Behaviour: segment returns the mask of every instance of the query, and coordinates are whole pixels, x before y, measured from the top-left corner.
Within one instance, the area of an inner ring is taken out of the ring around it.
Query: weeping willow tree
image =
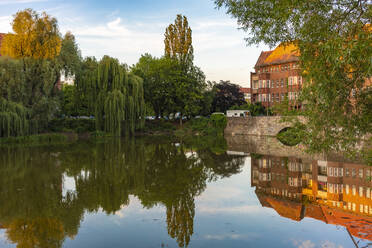
[[[0,98],[0,137],[4,137],[17,136],[28,135],[29,131],[28,110],[20,104],[8,101],[3,98]]]
[[[84,61],[81,73],[77,75],[76,82],[78,91],[83,93],[91,113],[94,114],[96,121],[96,130],[108,132],[117,135],[122,135],[126,133],[133,133],[135,129],[143,127],[144,123],[145,106],[143,94],[143,87],[141,78],[129,73],[125,65],[120,64],[118,60],[105,55],[98,64],[94,59],[88,58]]]

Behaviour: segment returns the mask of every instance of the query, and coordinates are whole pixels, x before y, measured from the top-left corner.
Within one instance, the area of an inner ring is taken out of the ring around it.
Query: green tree
[[[156,117],[161,117],[167,114],[174,112],[174,100],[173,96],[175,95],[176,79],[175,81],[176,76],[180,74],[180,69],[177,61],[173,59],[165,57],[159,58],[154,57],[149,54],[146,54],[141,56],[138,63],[132,67],[132,72],[143,79],[144,94],[145,102],[150,103],[155,113]]]
[[[168,26],[165,33],[165,37],[164,41],[165,45],[165,56],[172,58],[180,62],[186,69],[188,65],[192,65],[194,57],[193,56],[192,35],[192,31],[188,24],[187,17],[179,14],[176,18],[175,23]]]
[[[144,120],[145,102],[144,104],[142,79],[128,72],[127,66],[120,64],[118,60],[105,55],[98,64],[94,59],[87,59],[82,71],[76,78],[76,84],[80,92],[85,92],[86,98],[91,111],[93,112],[96,120],[96,129],[118,135],[122,135],[128,131],[133,133],[135,129],[143,126]]]
[[[178,62],[180,67],[180,70],[174,78],[175,92],[173,95],[175,106],[175,110],[180,113],[180,123],[182,126],[182,117],[185,115],[190,116],[198,113],[201,108],[198,104],[201,100],[203,96],[203,90],[206,86],[205,81],[205,76],[201,69],[197,67],[193,64],[193,60],[192,31],[188,24],[188,21],[186,17],[178,14],[174,24],[170,24],[167,28],[165,34],[165,57],[170,58]]]
[[[61,67],[62,72],[64,73],[67,78],[69,76],[72,77],[80,70],[81,66],[82,59],[80,50],[74,36],[71,32],[67,32],[62,40],[61,49],[60,53],[58,57],[58,61]]]
[[[240,93],[240,88],[238,85],[234,84],[229,81],[225,81],[221,80],[218,84],[215,84],[216,92],[212,105],[213,112],[226,112],[226,110],[230,109],[232,106],[237,105],[239,106],[245,104],[244,95],[241,91]]]
[[[366,86],[366,79],[370,79],[372,75],[372,59],[371,33],[372,6],[368,0],[342,0],[328,1],[324,0],[310,1],[280,1],[274,3],[270,0],[215,0],[217,7],[227,7],[227,12],[237,19],[241,28],[251,34],[247,39],[249,44],[256,44],[263,42],[272,46],[282,42],[294,42],[298,47],[300,54],[300,63],[305,80],[301,98],[305,108],[304,115],[308,117],[308,122],[303,133],[304,142],[308,145],[310,151],[321,151],[340,150],[353,151],[360,138],[372,131],[372,99],[371,88]]]
[[[15,106],[14,103],[23,108],[27,115],[22,114],[23,117],[27,116],[28,125],[24,125],[25,129],[20,132],[14,130],[20,130],[14,127],[11,131],[3,129],[2,136],[6,133],[15,136],[41,132],[46,130],[49,121],[54,118],[61,109],[61,95],[56,87],[60,80],[61,70],[67,75],[73,75],[79,70],[81,57],[80,52],[71,33],[67,33],[63,40],[60,36],[57,20],[45,13],[39,14],[31,9],[27,9],[22,11],[17,12],[12,23],[13,33],[7,34],[2,44],[1,50],[2,54],[11,58],[3,58],[0,62],[0,97],[3,103],[7,101],[7,104],[3,104],[2,113],[7,113],[7,115],[2,115],[3,120],[7,119],[7,123],[11,121],[15,123],[15,116],[9,114],[15,109],[10,106]],[[7,124],[10,127],[15,124]],[[9,116],[13,116],[11,120]]]

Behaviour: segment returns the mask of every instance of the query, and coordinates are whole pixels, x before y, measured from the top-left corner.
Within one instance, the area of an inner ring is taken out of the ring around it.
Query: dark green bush
[[[277,136],[278,140],[285,145],[290,146],[294,146],[300,143],[301,141],[301,136],[298,130],[299,129],[288,127],[279,132]]]
[[[197,131],[203,134],[204,135],[222,135],[227,124],[227,118],[223,115],[213,115],[209,118],[202,117],[197,119],[193,119],[190,126],[193,131]]]
[[[77,119],[68,118],[64,119],[60,119],[52,120],[49,124],[49,131],[52,132],[65,132],[70,130],[78,133],[91,132],[95,131],[95,120],[89,119]]]
[[[164,119],[160,119],[158,120],[148,120],[145,122],[145,126],[143,130],[143,131],[147,132],[164,131],[172,131],[176,130],[176,128],[175,124],[169,121],[163,120]]]

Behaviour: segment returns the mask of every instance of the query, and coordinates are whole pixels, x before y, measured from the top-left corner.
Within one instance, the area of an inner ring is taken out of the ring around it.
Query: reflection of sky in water
[[[349,247],[353,245],[347,233],[345,228],[332,225],[327,225],[319,221],[308,218],[303,219],[300,223],[281,217],[272,209],[262,207],[250,185],[250,158],[247,158],[245,167],[240,174],[210,183],[203,194],[196,198],[196,213],[194,221],[194,234],[191,239],[190,247],[299,247],[303,248],[324,247],[334,248]],[[103,213],[86,215],[78,234],[73,240],[68,240],[64,243],[64,247],[160,247],[164,245],[170,247],[177,247],[176,241],[170,238],[167,233],[166,218],[166,212],[164,206],[159,206],[149,209],[144,209],[138,199],[130,196],[130,204],[114,214],[109,216]]]
[[[251,185],[251,179],[250,158],[247,158],[242,173],[209,183],[205,191],[194,200],[196,208],[194,222],[194,233],[191,239],[190,247],[287,247],[310,248],[320,247],[329,248],[341,248],[353,247],[353,244],[345,228],[327,224],[310,218],[306,218],[299,222],[284,218],[278,215],[274,209],[262,207]],[[102,212],[86,214],[80,226],[78,235],[72,239],[67,239],[62,247],[71,248],[79,247],[86,248],[103,247],[107,248],[122,247],[178,247],[177,241],[168,236],[166,218],[166,210],[164,206],[159,205],[149,209],[143,208],[138,198],[131,196],[129,205],[124,207],[113,215],[108,215]],[[75,191],[75,184],[74,179],[64,175],[63,193]],[[16,247],[6,242],[4,231],[0,229],[0,247]]]
[[[5,246],[9,245],[7,239],[6,240],[6,235],[4,230],[0,230],[0,247],[7,247]]]

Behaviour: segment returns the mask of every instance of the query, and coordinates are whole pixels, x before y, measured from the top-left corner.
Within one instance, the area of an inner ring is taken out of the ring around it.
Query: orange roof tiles
[[[272,51],[263,51],[258,59],[256,64],[255,67],[265,66],[270,65],[280,64],[299,61],[299,56],[300,54],[297,46],[293,43],[283,43],[278,46]]]
[[[264,63],[264,62],[266,59],[273,51],[262,51],[259,57],[255,66],[256,67],[262,66]]]
[[[342,210],[330,208],[322,205],[323,214],[324,213],[328,223],[336,225],[341,225],[347,228],[353,236],[360,238],[365,239],[372,241],[372,217],[366,216],[360,216],[355,214],[342,211]]]
[[[282,43],[275,49],[273,51],[266,59],[264,63],[268,65],[271,64],[279,64],[289,62],[297,61],[300,59],[298,58],[300,54],[298,50],[298,47],[292,43],[288,43],[284,44]]]

